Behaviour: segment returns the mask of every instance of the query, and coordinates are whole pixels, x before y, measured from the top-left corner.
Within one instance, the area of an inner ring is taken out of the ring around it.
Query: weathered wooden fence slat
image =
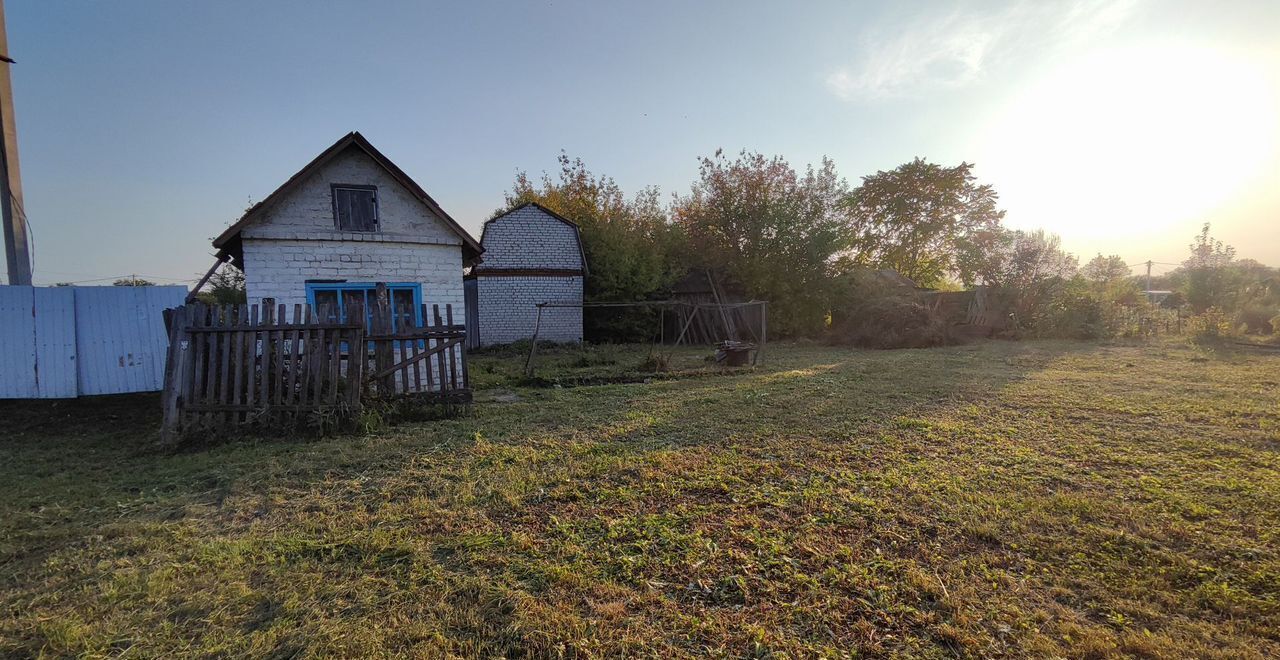
[[[361,304],[347,306],[347,320],[340,319],[336,307],[294,306],[291,320],[286,305],[207,305],[196,302],[166,311],[170,343],[164,375],[163,434],[169,442],[188,430],[219,431],[242,425],[276,421],[297,422],[300,415],[330,411],[346,414],[357,413],[366,398],[388,399],[409,395],[425,403],[466,404],[471,396],[465,356],[466,325],[454,323],[452,305],[446,305],[442,316],[439,305],[394,309],[386,287],[380,287],[367,316]]]

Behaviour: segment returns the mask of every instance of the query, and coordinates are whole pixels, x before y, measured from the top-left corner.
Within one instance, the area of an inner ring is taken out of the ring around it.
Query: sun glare
[[[1013,225],[1041,226],[1079,240],[1139,238],[1177,223],[1199,220],[1258,180],[1276,159],[1278,118],[1276,76],[1248,60],[1215,50],[1183,47],[1147,47],[1100,52],[1065,65],[1044,77],[1008,104],[988,129],[979,148],[981,177],[996,184]]]

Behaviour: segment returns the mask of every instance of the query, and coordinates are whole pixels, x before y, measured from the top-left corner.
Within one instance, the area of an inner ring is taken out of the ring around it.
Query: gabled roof
[[[223,253],[231,255],[238,262],[242,261],[241,230],[260,218],[263,212],[301,185],[306,179],[350,147],[358,148],[380,166],[398,183],[424,204],[436,215],[462,240],[464,263],[473,262],[483,251],[482,246],[448,214],[414,181],[397,166],[380,152],[359,132],[351,132],[340,139],[310,162],[264,199],[247,210],[243,216],[213,240],[213,246]]]
[[[583,276],[588,275],[588,267],[584,249],[582,244],[581,233],[579,225],[537,202],[529,201],[518,205],[486,221],[483,225],[482,229],[481,244],[483,245],[484,237],[489,225],[494,222],[502,219],[509,215],[527,207],[534,207],[555,219],[573,228],[580,255]]]

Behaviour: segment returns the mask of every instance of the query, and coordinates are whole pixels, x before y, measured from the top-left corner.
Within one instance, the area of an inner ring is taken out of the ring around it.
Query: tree
[[[495,217],[523,203],[536,202],[577,223],[589,268],[584,284],[584,301],[640,301],[652,298],[675,279],[672,257],[679,239],[674,236],[657,188],[646,188],[629,201],[612,177],[591,174],[581,159],[570,159],[563,151],[558,158],[560,169],[557,179],[545,173],[537,185],[523,172],[518,173],[512,189],[505,197],[505,206],[494,213]],[[656,316],[648,310],[623,308],[589,309],[584,312],[584,336],[590,340],[647,340],[656,330]]]
[[[155,286],[154,282],[144,279],[139,278],[135,276],[127,278],[118,279],[113,282],[113,286],[130,286],[134,287],[149,286]]]
[[[1124,259],[1118,255],[1103,256],[1100,252],[1081,269],[1081,275],[1090,282],[1104,285],[1130,276],[1131,270],[1125,263]]]
[[[967,240],[971,251],[984,247],[996,249],[998,245],[982,238],[995,239],[1005,212],[997,208],[998,196],[992,186],[977,184],[969,162],[948,168],[918,158],[894,169],[863,177],[863,183],[846,198],[845,204],[852,222],[851,248],[856,260],[867,265],[892,268],[923,286],[932,286],[957,268],[956,257]]]
[[[241,304],[247,302],[244,272],[237,268],[223,265],[209,280],[206,289],[199,293],[200,300],[208,304]]]
[[[1062,250],[1060,238],[1043,230],[1029,231],[1006,231],[1000,240],[993,242],[998,248],[986,262],[986,272],[982,273],[985,283],[1001,288],[1011,302],[1019,324],[1025,327],[1034,327],[1046,316],[1051,302],[1064,291],[1079,269],[1077,257]]]
[[[1229,267],[1234,259],[1235,249],[1210,236],[1210,224],[1206,222],[1189,247],[1191,254],[1183,263],[1184,291],[1187,301],[1198,314],[1212,306],[1230,310],[1235,308],[1236,281]]]
[[[673,218],[687,237],[693,265],[721,270],[743,284],[754,297],[770,300],[770,329],[782,334],[815,334],[823,329],[828,308],[829,274],[831,258],[848,247],[849,227],[841,206],[848,185],[836,175],[834,163],[825,157],[819,167],[808,167],[802,176],[783,159],[744,151],[731,161],[719,149],[713,156],[700,159],[699,177],[687,195],[676,201]]]

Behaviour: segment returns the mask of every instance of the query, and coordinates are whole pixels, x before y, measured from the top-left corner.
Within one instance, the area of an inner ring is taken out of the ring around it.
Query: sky
[[[7,0],[6,9],[25,204],[35,243],[35,282],[99,282],[133,274],[160,282],[193,282],[212,262],[210,239],[341,136],[358,129],[477,237],[481,222],[499,207],[517,172],[554,171],[561,149],[632,191],[654,184],[666,195],[687,193],[701,156],[744,149],[787,158],[798,169],[827,155],[850,182],[919,157],[947,165],[970,161],[979,180],[997,188],[1009,227],[1054,231],[1083,261],[1097,252],[1119,254],[1128,262],[1180,263],[1202,223],[1244,256],[1280,267],[1280,1],[1088,0],[989,2],[488,2],[474,3],[285,1],[257,2]]]

